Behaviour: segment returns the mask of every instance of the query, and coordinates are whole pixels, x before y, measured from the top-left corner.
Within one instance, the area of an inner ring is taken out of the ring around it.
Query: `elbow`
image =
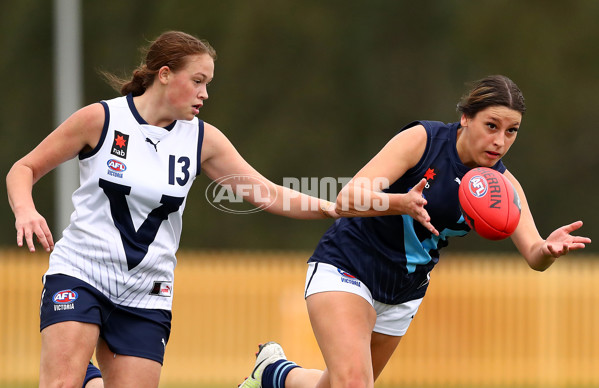
[[[7,188],[9,187],[13,179],[13,177],[17,168],[18,168],[18,163],[20,162],[15,162],[7,174],[5,178],[5,181]]]
[[[549,268],[549,266],[543,266],[533,265],[529,265],[529,267],[533,270],[538,272],[542,272],[546,271],[547,268]]]
[[[539,272],[543,272],[547,270],[555,261],[555,258],[551,257],[550,258],[544,257],[543,259],[537,260],[527,260],[530,268],[535,271]]]

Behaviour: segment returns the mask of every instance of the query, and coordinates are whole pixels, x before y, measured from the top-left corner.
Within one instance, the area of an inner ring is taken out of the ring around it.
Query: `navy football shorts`
[[[100,327],[100,337],[105,340],[110,350],[116,354],[139,357],[153,360],[162,364],[166,345],[169,339],[171,326],[171,312],[167,310],[134,308],[122,306],[113,303],[103,294],[89,284],[71,276],[57,274],[45,276],[45,280],[41,298],[40,311],[40,331],[46,327],[58,322],[73,321],[96,324]]]

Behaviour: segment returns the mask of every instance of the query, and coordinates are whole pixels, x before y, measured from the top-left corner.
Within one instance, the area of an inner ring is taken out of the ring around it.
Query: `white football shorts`
[[[394,336],[404,336],[422,301],[422,298],[395,305],[384,304],[373,299],[370,291],[364,283],[352,275],[329,264],[323,263],[310,262],[308,268],[305,286],[305,298],[316,293],[332,291],[340,291],[349,292],[360,296],[370,303],[377,313],[377,318],[373,331],[379,333]]]

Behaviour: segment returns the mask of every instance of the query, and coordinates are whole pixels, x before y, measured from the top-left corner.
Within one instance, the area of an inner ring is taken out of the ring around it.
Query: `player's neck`
[[[168,114],[167,104],[162,96],[158,96],[157,93],[153,93],[149,88],[144,94],[133,98],[133,101],[137,110],[140,115],[148,124],[160,127],[166,127],[176,120]]]

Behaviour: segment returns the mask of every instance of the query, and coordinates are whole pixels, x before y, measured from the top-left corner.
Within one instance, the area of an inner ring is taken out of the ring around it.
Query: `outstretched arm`
[[[274,183],[267,179],[252,167],[238,152],[224,134],[212,125],[205,123],[205,129],[202,153],[202,169],[209,178],[217,182],[228,176],[235,175],[236,179],[228,181],[231,185],[231,189],[245,200],[258,207],[262,207],[267,212],[292,218],[305,219],[338,218],[334,204],[328,201],[304,194],[292,189]]]
[[[342,190],[337,199],[336,210],[343,217],[363,217],[406,214],[421,223],[427,230],[436,235],[440,234],[431,223],[430,216],[424,207],[427,203],[422,194],[427,182],[424,178],[407,193],[403,194],[382,192],[390,185],[418,163],[424,153],[427,141],[426,129],[421,125],[417,125],[401,132],[389,141],[352,179]]]
[[[567,254],[571,251],[585,248],[586,244],[591,243],[591,239],[586,237],[571,235],[583,225],[583,221],[577,221],[559,228],[554,231],[545,239],[541,237],[537,229],[524,192],[521,186],[515,177],[508,170],[503,174],[511,181],[519,195],[522,208],[521,216],[519,224],[511,238],[518,250],[524,257],[531,268],[539,271],[543,271],[551,266],[555,261],[559,257]]]

